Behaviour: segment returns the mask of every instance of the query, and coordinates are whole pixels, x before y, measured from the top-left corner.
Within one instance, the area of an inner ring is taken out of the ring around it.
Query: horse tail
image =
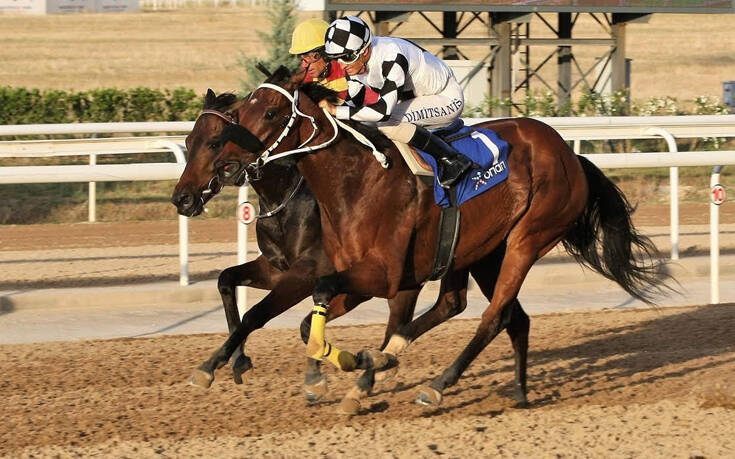
[[[629,203],[621,190],[590,161],[582,156],[578,156],[587,179],[589,194],[586,207],[562,242],[566,250],[579,262],[618,284],[633,297],[649,304],[655,304],[651,299],[667,290],[674,290],[665,283],[671,277],[665,270],[666,263],[660,259],[658,250],[649,238],[639,233],[632,224],[631,215],[635,210]]]

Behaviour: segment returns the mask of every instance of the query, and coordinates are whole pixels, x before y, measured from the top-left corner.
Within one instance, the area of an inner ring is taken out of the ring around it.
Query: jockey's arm
[[[393,60],[387,60],[382,63],[381,68],[382,75],[385,81],[378,94],[377,100],[369,105],[359,105],[351,106],[347,104],[336,108],[335,115],[338,119],[347,119],[359,121],[376,122],[387,120],[398,102],[399,89],[404,86],[406,79],[406,74],[408,67],[408,62],[404,55],[398,53]],[[359,93],[353,93],[353,86],[351,83],[348,87],[348,94],[350,99],[359,97]],[[365,85],[359,85],[363,88],[354,87],[358,91],[362,91],[362,99],[364,102],[365,94]]]

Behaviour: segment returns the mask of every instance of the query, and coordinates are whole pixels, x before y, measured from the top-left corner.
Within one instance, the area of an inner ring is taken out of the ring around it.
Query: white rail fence
[[[33,166],[0,167],[0,184],[28,183],[90,182],[90,221],[94,221],[94,182],[99,181],[163,180],[178,179],[184,167],[183,136],[122,138],[25,141],[0,141],[0,158],[89,155],[89,165]],[[580,151],[581,140],[643,139],[662,139],[666,141],[669,152],[660,153],[589,154],[585,156],[601,168],[669,167],[671,195],[671,259],[678,259],[679,230],[678,225],[678,167],[695,166],[720,166],[735,165],[735,151],[677,152],[676,139],[724,137],[735,137],[735,115],[704,115],[673,117],[579,117],[539,118],[559,131],[565,140],[572,142],[576,152]],[[193,128],[193,122],[154,122],[150,123],[101,123],[22,125],[0,126],[0,138],[10,136],[69,134],[84,134],[88,135],[130,133],[187,133]],[[152,163],[96,165],[96,155],[165,152],[172,153],[174,161],[170,163]],[[719,303],[717,206],[711,203],[711,303]],[[179,216],[180,285],[188,285],[188,227],[186,218]],[[247,250],[247,232],[243,229],[238,230],[238,261],[245,262]],[[239,201],[244,200],[247,193],[244,186],[239,192]],[[474,124],[489,119],[466,119],[467,124]]]

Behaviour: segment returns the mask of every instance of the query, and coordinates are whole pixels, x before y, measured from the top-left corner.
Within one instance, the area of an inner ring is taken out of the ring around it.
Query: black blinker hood
[[[256,153],[264,150],[266,148],[259,139],[246,128],[238,124],[227,124],[220,135],[221,144],[224,145],[229,141],[233,142],[242,148],[252,153]]]

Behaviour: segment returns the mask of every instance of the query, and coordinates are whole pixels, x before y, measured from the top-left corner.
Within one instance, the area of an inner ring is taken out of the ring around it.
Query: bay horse
[[[229,126],[248,142],[227,142],[215,161],[220,177],[266,175],[264,167],[274,159],[292,155],[319,205],[324,247],[336,271],[319,279],[313,293],[314,309],[306,356],[317,359],[325,352],[323,314],[330,309],[332,300],[340,293],[391,298],[401,290],[420,286],[431,275],[440,211],[434,201],[432,188],[413,176],[404,161],[396,160],[385,170],[355,136],[338,127],[333,119],[317,106],[319,94],[306,95],[314,86],[300,87],[301,77],[280,68],[250,95],[248,101],[237,108],[238,126]],[[619,284],[629,295],[648,303],[667,286],[659,283],[662,262],[656,259],[657,252],[651,241],[636,230],[631,221],[632,208],[620,190],[588,159],[576,155],[552,127],[531,118],[493,120],[480,126],[494,131],[510,146],[508,179],[461,205],[460,230],[453,265],[444,282],[458,282],[471,265],[495,253],[498,264],[490,301],[472,338],[449,367],[419,391],[417,402],[428,405],[440,405],[444,390],[456,383],[469,364],[509,322],[518,292],[531,266],[559,242],[580,262]],[[366,363],[385,364],[407,345],[410,339],[399,330],[383,350],[383,357]],[[383,153],[397,159],[397,150],[389,145]],[[415,327],[420,317],[402,329]]]
[[[252,368],[251,360],[244,352],[243,345],[249,334],[311,294],[319,277],[333,272],[334,268],[323,248],[319,210],[314,196],[306,185],[293,160],[288,159],[268,165],[260,178],[254,178],[249,182],[259,195],[261,212],[256,224],[256,234],[262,254],[255,260],[225,269],[219,276],[218,283],[232,342],[236,343],[232,357],[232,368],[234,381],[241,385],[243,373]],[[187,165],[174,189],[171,200],[180,214],[190,217],[199,215],[207,202],[219,192],[224,185],[243,185],[227,178],[219,179],[215,170],[213,158],[228,140],[222,134],[226,127],[236,122],[235,113],[242,102],[233,94],[216,95],[210,89],[205,96],[203,109],[186,139],[187,151]],[[517,302],[514,325],[508,329],[515,352],[517,365],[515,400],[525,404],[526,357],[529,320]],[[463,283],[442,285],[440,296],[431,311],[433,322],[424,329],[411,333],[415,338],[429,328],[461,312],[466,306],[467,274]],[[381,350],[385,347],[390,337],[412,319],[420,287],[399,292],[394,298],[388,300],[390,313]],[[304,386],[309,402],[316,402],[326,391],[326,380],[320,371],[319,360],[309,358]],[[224,365],[229,358],[218,352],[193,372],[190,383],[208,388],[214,380],[214,371]],[[236,286],[244,286],[272,290],[265,298],[247,311],[240,320],[236,303]],[[356,295],[339,295],[330,306],[327,321],[346,313],[368,298]],[[482,261],[472,267],[473,274],[484,289],[493,289],[485,279],[493,277],[487,273],[498,263]],[[361,379],[362,391],[369,392],[377,374],[369,369]],[[301,324],[301,336],[306,344],[311,324],[308,315]],[[358,406],[346,409],[354,412]]]

